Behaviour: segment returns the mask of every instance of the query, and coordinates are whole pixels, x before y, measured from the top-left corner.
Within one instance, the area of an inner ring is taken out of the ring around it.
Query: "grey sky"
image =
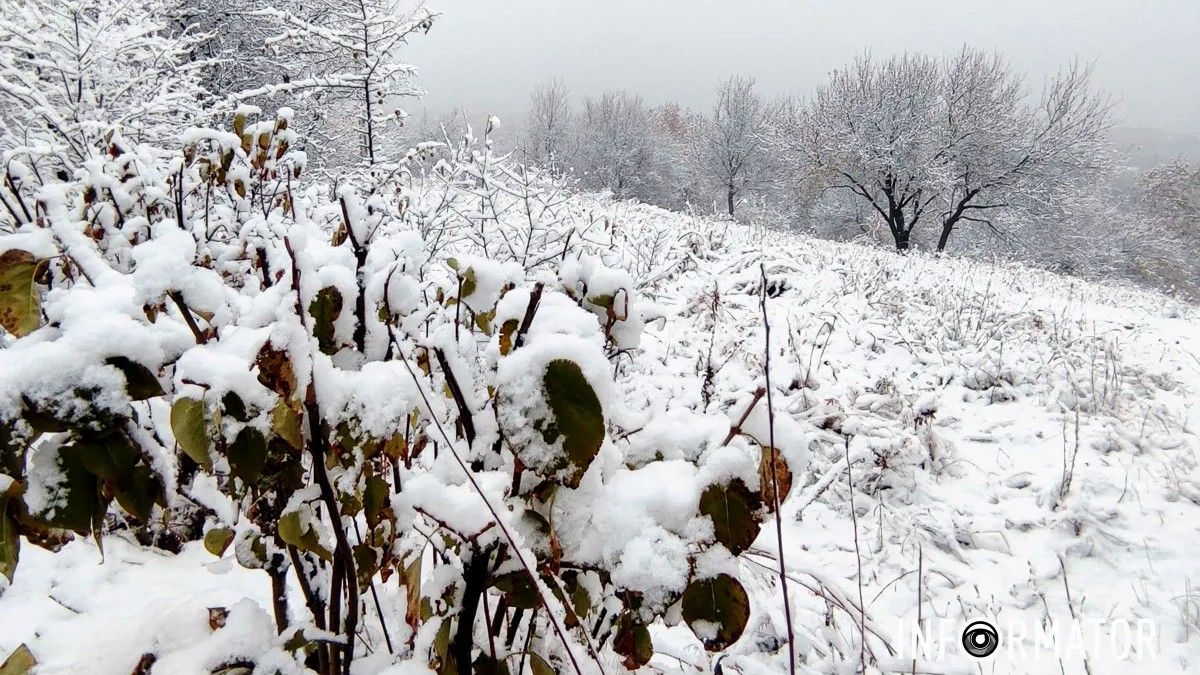
[[[555,75],[564,79],[575,95],[595,94],[609,88],[625,88],[643,95],[651,104],[673,99],[684,105],[707,108],[715,82],[734,72],[755,75],[764,94],[807,93],[830,71],[868,48],[878,57],[905,50],[941,54],[968,45],[1001,50],[1035,85],[1073,57],[1095,63],[1096,82],[1117,97],[1118,124],[1200,134],[1200,0],[742,0],[428,0],[443,15],[429,35],[414,39],[405,56],[420,68],[427,98],[405,106],[412,112],[441,113],[461,104],[473,117],[493,113],[514,122],[523,113],[531,88]]]

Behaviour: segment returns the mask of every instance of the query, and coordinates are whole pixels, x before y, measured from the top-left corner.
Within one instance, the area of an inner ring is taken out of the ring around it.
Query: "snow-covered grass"
[[[760,303],[761,275],[766,273],[775,444],[795,475],[781,513],[795,637],[801,673],[853,673],[865,662],[872,672],[1191,672],[1200,667],[1200,577],[1194,550],[1200,539],[1200,479],[1196,466],[1200,413],[1192,408],[1200,388],[1200,312],[1163,297],[1123,287],[1091,284],[1029,269],[831,243],[584,195],[563,206],[585,249],[632,276],[646,324],[638,345],[612,359],[628,432],[618,440],[629,468],[627,488],[615,488],[606,507],[555,525],[565,537],[620,537],[627,557],[644,538],[649,562],[657,559],[652,535],[626,529],[672,510],[663,504],[700,488],[667,483],[635,469],[653,459],[693,458],[699,446],[719,441],[749,409],[740,430],[765,444],[769,435],[766,399],[751,398],[762,382],[765,331]],[[222,639],[277,640],[263,612],[240,611],[248,600],[270,611],[267,576],[209,556],[197,541],[173,557],[120,540],[120,534],[106,538],[103,556],[92,541],[78,540],[56,555],[27,546],[16,581],[0,597],[0,656],[28,643],[45,673],[130,673],[144,653],[169,653],[153,672],[209,673],[205,655],[230,653]],[[787,671],[774,528],[766,527],[739,565],[754,608],[747,630],[719,661],[725,672],[774,673]],[[715,664],[686,626],[652,625],[656,653],[650,667],[663,672],[710,672]],[[1000,651],[980,662],[964,654],[958,639],[963,626],[980,617],[1001,629]],[[920,616],[933,643],[916,661],[907,634]],[[212,631],[207,607],[226,607],[236,631]],[[404,607],[395,582],[379,587],[384,607]],[[377,660],[356,660],[355,673],[380,672]],[[669,575],[672,569],[617,570],[620,574]],[[1073,618],[1082,629],[1082,644],[1070,643]],[[303,607],[299,587],[292,586],[292,607]],[[1047,644],[1044,629],[1060,637],[1056,647]],[[1141,644],[1122,658],[1125,642]]]
[[[787,391],[775,399],[776,414],[803,424],[803,440],[790,452],[812,458],[784,507],[787,565],[799,583],[794,592],[797,638],[813,672],[852,672],[860,659],[856,547],[861,552],[862,582],[870,655],[887,664],[890,646],[905,658],[889,660],[901,671],[912,670],[911,627],[920,612],[938,659],[917,661],[918,672],[976,671],[956,641],[973,618],[989,618],[1001,631],[1001,650],[980,665],[988,672],[1181,672],[1198,668],[1196,605],[1197,475],[1200,326],[1196,309],[1132,288],[1091,284],[1034,270],[914,254],[908,256],[739,227],[684,221],[679,228],[707,240],[715,228],[727,227],[705,259],[688,254],[681,273],[643,290],[659,302],[667,319],[649,328],[641,342],[645,353],[624,376],[631,408],[653,411],[680,399],[705,409],[705,363],[712,374],[708,408],[735,416],[762,369],[763,333],[758,303],[759,264],[764,265],[774,297],[768,301],[772,335],[772,381]],[[764,580],[757,601],[760,640],[781,634],[781,604],[768,572],[752,556],[745,566]],[[682,221],[643,206],[612,206],[614,222]],[[732,656],[724,665],[775,672],[785,664]],[[766,527],[756,547],[768,567],[776,544]],[[1047,625],[1060,637],[1057,648],[1034,649]],[[1073,616],[1081,627],[1087,654],[1068,642]],[[1140,628],[1143,648],[1118,659]],[[739,651],[751,652],[762,645],[744,638]]]

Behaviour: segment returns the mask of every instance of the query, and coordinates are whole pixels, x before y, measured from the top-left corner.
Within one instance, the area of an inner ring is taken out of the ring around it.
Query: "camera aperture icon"
[[[969,654],[977,658],[984,658],[995,652],[999,643],[998,630],[988,622],[980,620],[970,623],[964,630],[962,636],[962,645]]]

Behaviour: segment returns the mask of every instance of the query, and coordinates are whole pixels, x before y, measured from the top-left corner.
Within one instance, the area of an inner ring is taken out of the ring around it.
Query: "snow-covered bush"
[[[83,0],[68,3],[28,0],[0,15],[0,151],[3,162],[0,175],[16,191],[22,182],[44,183],[108,150],[107,139],[117,127],[126,138],[158,144],[173,142],[181,125],[199,118],[205,95],[200,81],[207,62],[192,59],[192,49],[198,38],[187,31],[171,37],[166,31],[171,3],[164,0]],[[19,195],[4,195],[11,207]]]
[[[36,217],[0,216],[0,369],[0,573],[12,580],[23,545],[57,548],[73,536],[130,530],[146,541],[202,539],[206,549],[269,577],[277,638],[234,642],[204,658],[212,671],[236,665],[283,673],[348,673],[355,657],[369,659],[373,671],[407,659],[441,672],[522,668],[590,671],[618,661],[633,669],[652,658],[651,622],[686,623],[710,650],[724,650],[741,636],[751,609],[736,564],[792,481],[785,461],[759,436],[678,409],[650,419],[629,408],[614,381],[615,366],[637,346],[650,309],[630,272],[605,264],[626,234],[561,202],[555,184],[512,165],[468,132],[453,148],[433,143],[328,190],[307,182],[289,109],[270,117],[243,106],[227,130],[194,128],[181,133],[182,152],[166,152],[112,133],[107,151],[60,180],[29,193]],[[209,620],[214,632],[268,621],[254,606],[240,605]],[[405,602],[384,606],[377,587],[396,577]],[[676,266],[690,255],[682,239],[661,262]],[[359,641],[388,646],[368,654]]]

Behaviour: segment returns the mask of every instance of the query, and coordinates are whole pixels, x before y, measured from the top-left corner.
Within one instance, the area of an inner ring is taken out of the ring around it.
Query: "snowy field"
[[[733,426],[766,445],[768,397],[755,397],[768,355],[775,442],[794,474],[781,517],[796,652],[805,673],[901,672],[938,673],[1183,673],[1200,671],[1200,577],[1195,550],[1200,541],[1200,397],[1200,313],[1164,297],[1121,287],[1096,285],[1032,270],[917,254],[907,256],[685,216],[635,204],[582,195],[569,208],[588,247],[608,265],[628,271],[637,288],[644,327],[638,347],[613,359],[623,435],[597,461],[579,491],[614,489],[610,498],[556,526],[568,549],[588,543],[620,550],[623,573],[651,578],[678,573],[650,527],[677,503],[698,500],[701,483],[669,467],[721,442]],[[232,547],[218,560],[193,541],[178,555],[143,547],[114,532],[102,544],[79,536],[57,555],[26,545],[14,583],[0,596],[0,658],[25,643],[38,661],[37,675],[138,673],[143,654],[156,654],[152,673],[207,673],[214,660],[276,642],[267,576],[234,563]],[[709,656],[685,625],[653,624],[653,673],[786,673],[785,632],[773,520],[738,562],[753,607],[745,633],[722,654]],[[967,656],[959,642],[962,629],[973,619],[988,619],[1001,631],[999,651],[984,660]],[[354,672],[426,673],[421,661],[385,667],[379,635],[367,629]],[[394,580],[377,585],[384,615],[404,616],[405,592]],[[760,290],[765,273],[770,344],[767,352]],[[293,613],[304,608],[294,577],[288,590]],[[915,654],[912,633],[919,620],[928,640]],[[654,459],[657,473],[628,468]],[[255,673],[270,673],[271,662],[260,659]]]

